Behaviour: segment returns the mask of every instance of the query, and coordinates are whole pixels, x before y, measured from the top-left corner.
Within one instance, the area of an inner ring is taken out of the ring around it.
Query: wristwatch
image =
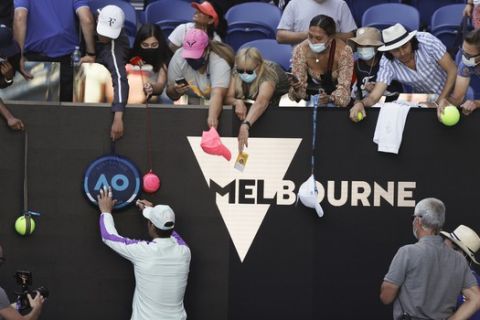
[[[242,122],[242,125],[247,125],[248,127],[248,129],[250,129],[252,125],[249,121],[245,120]]]

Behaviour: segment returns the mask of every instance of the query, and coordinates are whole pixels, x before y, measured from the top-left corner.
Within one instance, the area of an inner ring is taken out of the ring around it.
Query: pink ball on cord
[[[150,171],[144,175],[143,178],[143,190],[148,193],[153,193],[157,191],[160,187],[160,180],[158,176],[154,173]]]

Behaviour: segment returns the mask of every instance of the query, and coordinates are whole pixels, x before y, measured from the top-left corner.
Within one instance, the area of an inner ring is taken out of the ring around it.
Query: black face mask
[[[187,63],[193,68],[191,69],[198,70],[203,67],[206,63],[206,59],[203,57],[202,57],[198,59],[186,59]]]
[[[155,70],[158,66],[158,62],[160,55],[160,50],[159,48],[151,49],[145,49],[141,48],[138,50],[138,54],[145,62],[146,63],[152,65]]]
[[[14,70],[14,75],[15,73],[15,72],[19,70],[20,61],[21,57],[21,54],[19,53],[15,55],[7,58],[7,60],[12,66]]]

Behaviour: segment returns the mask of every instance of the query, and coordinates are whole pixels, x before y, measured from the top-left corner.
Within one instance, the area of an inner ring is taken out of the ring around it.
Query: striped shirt
[[[414,93],[418,93],[441,94],[447,78],[447,72],[442,68],[438,62],[446,53],[446,46],[438,39],[429,33],[423,32],[419,32],[415,35],[419,43],[418,50],[415,51],[415,64],[416,70],[411,69],[397,59],[389,60],[384,56],[381,58],[379,71],[377,77],[377,82],[381,82],[390,85],[393,80],[397,80],[401,83],[412,87]]]
[[[125,258],[132,262],[134,266],[135,280],[136,285],[133,299],[131,320],[185,320],[187,316],[184,307],[183,300],[188,277],[191,254],[188,247],[178,234],[174,232],[171,238],[156,238],[149,242],[130,239],[121,236],[117,233],[112,215],[108,213],[102,213],[100,217],[100,230],[102,239],[105,244]]]

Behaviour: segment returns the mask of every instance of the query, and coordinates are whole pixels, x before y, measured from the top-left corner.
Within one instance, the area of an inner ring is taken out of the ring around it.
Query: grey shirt
[[[303,32],[308,31],[311,19],[320,14],[323,14],[331,17],[336,22],[336,31],[344,33],[354,31],[357,27],[353,17],[349,8],[345,1],[341,0],[327,0],[323,3],[319,3],[314,0],[291,0],[285,8],[278,26],[277,29],[287,30],[294,32]]]
[[[183,50],[182,48],[177,50],[172,58],[168,67],[168,84],[173,85],[176,79],[183,78],[189,83],[190,87],[186,94],[190,97],[198,97],[208,99],[210,98],[211,90],[214,88],[228,88],[231,74],[231,69],[228,63],[222,58],[213,52],[210,52],[208,60],[208,65],[205,73],[201,73],[193,69],[181,55]]]
[[[477,285],[476,280],[468,266],[466,259],[459,253],[446,246],[440,236],[424,236],[417,243],[401,247],[393,259],[388,272],[384,280],[400,287],[399,293],[394,303],[393,314],[393,319],[400,319],[404,311],[411,316],[426,319],[446,319],[454,313],[458,296],[462,290]]]
[[[3,288],[0,288],[0,310],[11,306],[9,305],[11,304]],[[0,320],[3,320],[4,318],[0,316]]]

